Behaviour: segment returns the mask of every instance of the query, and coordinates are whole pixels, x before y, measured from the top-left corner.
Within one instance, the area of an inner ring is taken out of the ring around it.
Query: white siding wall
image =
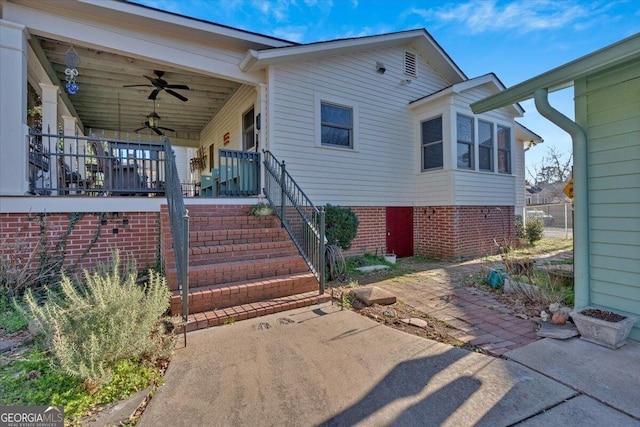
[[[632,64],[592,78],[587,79],[587,105],[589,156],[588,174],[589,180],[589,199],[591,303],[640,315],[640,79],[640,60]],[[636,340],[640,339],[640,328],[637,324],[631,335]]]
[[[418,57],[418,78],[411,78],[411,84],[401,85],[401,80],[407,78],[403,73],[404,49],[395,48],[338,57],[274,67],[270,68],[270,112],[273,126],[270,135],[271,149],[280,160],[286,160],[289,171],[314,203],[323,204],[327,202],[345,205],[373,206],[414,205],[415,177],[419,172],[414,118],[408,107],[410,101],[439,90],[447,85],[429,66],[423,58]],[[316,139],[316,98],[335,98],[356,108],[358,113],[357,122],[358,138],[355,151],[318,147]],[[376,60],[386,65],[386,74],[376,73]]]
[[[217,154],[219,149],[223,148],[227,149],[238,150],[242,150],[242,115],[255,104],[257,93],[253,86],[245,85],[240,87],[237,91],[217,114],[201,132],[201,136],[200,143],[208,157],[210,144],[215,144],[215,164],[217,167],[218,161]],[[230,141],[228,145],[224,147],[224,136],[228,131],[230,135]],[[208,159],[207,171],[209,169],[211,159]]]

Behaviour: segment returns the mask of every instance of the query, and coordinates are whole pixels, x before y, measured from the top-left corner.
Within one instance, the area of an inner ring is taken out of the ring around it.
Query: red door
[[[413,207],[386,207],[386,228],[387,232],[386,241],[387,252],[396,254],[398,258],[413,256]]]

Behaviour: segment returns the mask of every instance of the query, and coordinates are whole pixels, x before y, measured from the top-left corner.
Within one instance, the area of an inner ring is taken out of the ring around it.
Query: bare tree
[[[532,185],[545,184],[551,184],[568,181],[571,176],[573,161],[572,153],[562,153],[555,147],[548,147],[546,156],[538,163],[527,167],[527,173],[529,180]]]

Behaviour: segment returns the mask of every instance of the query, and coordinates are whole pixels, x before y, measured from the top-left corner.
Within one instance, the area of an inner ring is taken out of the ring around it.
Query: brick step
[[[247,281],[190,289],[188,298],[189,304],[189,311],[194,313],[203,311],[214,310],[280,297],[318,290],[318,283],[315,277],[310,273],[301,273],[282,276],[259,281]],[[173,291],[171,298],[171,312],[175,315],[181,313],[181,303],[179,291]]]
[[[251,228],[280,227],[280,223],[276,216],[251,216],[244,214],[244,216],[214,216],[210,217],[202,216],[190,216],[189,225],[190,223],[190,230],[200,231],[201,230],[226,229],[244,229]]]
[[[236,216],[247,216],[252,205],[250,204],[226,205],[215,205],[214,209],[209,205],[192,205],[186,204],[185,207],[189,212],[189,217],[205,217]]]
[[[197,247],[191,247],[189,253],[189,266],[226,263],[230,262],[252,260],[276,258],[294,256],[298,254],[297,249],[293,243],[293,241],[281,241],[254,243],[249,243],[232,245]],[[171,269],[175,269],[175,258],[172,250],[170,256],[165,263],[165,268]]]
[[[221,284],[245,281],[266,279],[279,276],[308,272],[308,266],[301,256],[297,255],[276,258],[230,262],[220,264],[198,265],[189,267],[189,285],[191,289],[207,286],[214,284]],[[171,290],[177,290],[177,269],[166,269],[167,282]]]
[[[323,303],[330,301],[331,297],[327,294],[320,295],[315,291],[289,296],[274,298],[254,303],[245,304],[221,309],[190,314],[186,326],[187,332],[199,329],[221,325],[237,321],[254,318],[265,315]],[[183,333],[180,327],[177,333]]]
[[[277,241],[286,240],[290,240],[285,229],[279,227],[275,228],[263,228],[241,229],[232,229],[228,228],[211,230],[193,231],[189,232],[189,239],[190,247],[214,246],[221,245],[230,245],[234,244]]]

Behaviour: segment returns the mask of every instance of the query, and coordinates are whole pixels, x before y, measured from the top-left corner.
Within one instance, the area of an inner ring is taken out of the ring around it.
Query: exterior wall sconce
[[[380,62],[376,62],[376,69],[377,73],[382,74],[383,74],[386,72],[386,68],[384,64]]]

